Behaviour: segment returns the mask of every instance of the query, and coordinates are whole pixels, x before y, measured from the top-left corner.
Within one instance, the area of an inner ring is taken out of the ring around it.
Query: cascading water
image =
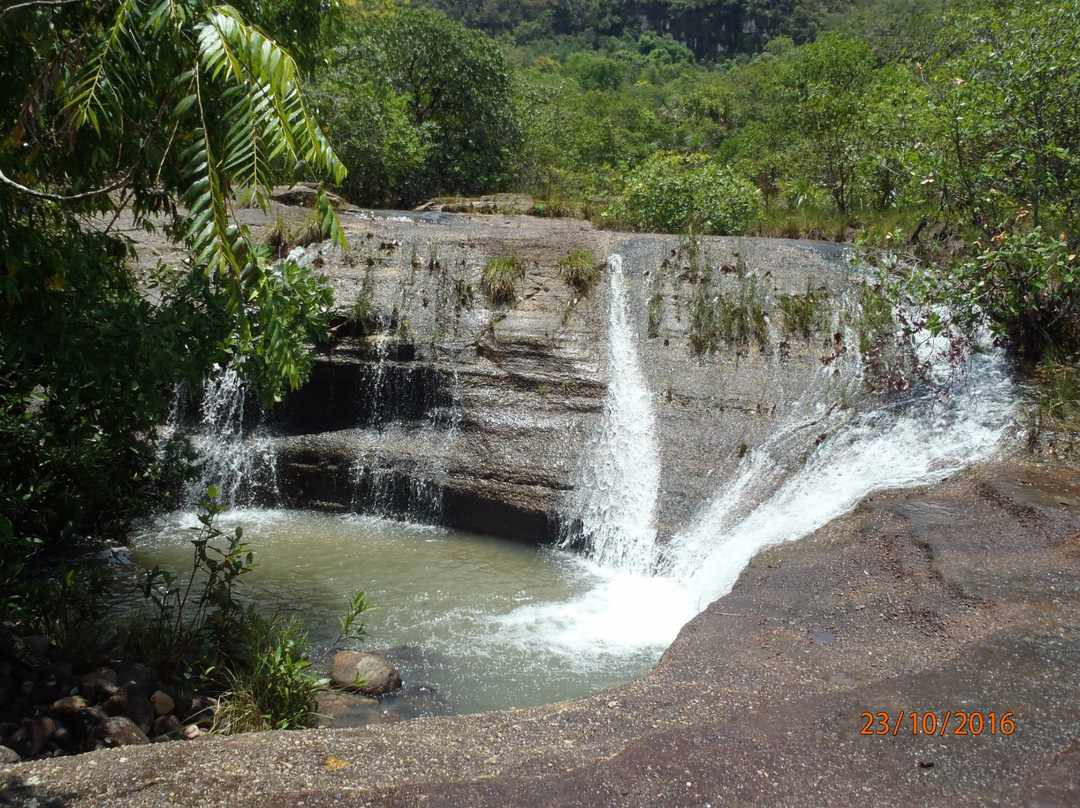
[[[641,574],[649,572],[654,562],[656,531],[654,522],[659,482],[659,457],[649,396],[635,347],[637,336],[629,321],[621,255],[615,254],[608,258],[610,285],[609,331],[609,385],[602,412],[599,429],[586,447],[577,486],[578,498],[571,506],[571,520],[585,538],[591,558],[599,565]]]
[[[236,505],[248,505],[275,498],[277,490],[277,473],[276,454],[272,440],[250,424],[250,415],[246,412],[247,386],[240,373],[233,366],[217,367],[204,379],[200,399],[200,420],[189,432],[190,443],[197,456],[200,475],[188,485],[184,496],[188,505],[200,501],[209,486],[217,486],[223,501]],[[181,427],[179,420],[183,407],[174,405],[174,428]],[[186,394],[181,389],[177,394],[178,401]]]
[[[542,644],[580,659],[611,653],[657,653],[672,642],[682,626],[709,603],[729,592],[746,564],[762,548],[803,537],[845,513],[874,491],[936,482],[986,457],[993,451],[1010,422],[1016,394],[1000,351],[973,355],[963,375],[952,379],[945,397],[932,394],[860,413],[818,403],[775,430],[772,438],[742,458],[740,473],[720,486],[689,528],[656,545],[651,518],[656,505],[658,472],[649,399],[635,355],[632,332],[627,322],[620,259],[613,255],[611,312],[612,376],[599,433],[589,447],[579,485],[587,486],[575,506],[590,550],[586,564],[600,582],[586,595],[565,603],[518,609],[503,620],[506,630],[519,634],[520,642]],[[846,373],[858,376],[861,372],[858,359],[843,362]],[[953,370],[943,365],[933,370],[943,378]],[[827,369],[831,383],[836,366]]]
[[[357,458],[353,467],[353,508],[360,512],[437,524],[442,516],[443,480],[460,421],[460,393],[456,368],[451,362],[448,368],[437,358],[427,363],[391,361],[391,337],[384,335],[374,339],[375,362],[371,377],[370,416],[357,429]],[[394,452],[404,446],[425,448],[422,453],[409,452],[405,457]]]

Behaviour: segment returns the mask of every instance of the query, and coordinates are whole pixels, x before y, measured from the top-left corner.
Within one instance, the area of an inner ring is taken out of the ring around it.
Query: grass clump
[[[828,298],[824,293],[813,291],[808,280],[805,294],[783,294],[779,297],[778,306],[782,314],[785,334],[800,337],[808,342],[814,332],[824,330],[829,316]]]
[[[524,276],[525,272],[524,261],[515,253],[508,256],[502,256],[491,259],[484,265],[481,283],[482,290],[491,303],[497,305],[512,304],[515,299],[515,290],[518,283]]]
[[[349,320],[354,331],[362,336],[373,334],[378,330],[379,322],[373,299],[374,290],[373,273],[373,267],[369,266],[366,271],[360,289],[357,294],[356,300],[349,314]]]
[[[599,278],[604,264],[597,261],[592,253],[584,250],[574,250],[558,262],[560,277],[576,292],[580,295],[586,295]]]
[[[770,348],[768,328],[767,305],[764,291],[756,276],[748,275],[740,278],[736,287],[726,292],[714,289],[711,272],[698,277],[692,305],[689,335],[691,349],[699,355],[707,355],[715,352],[723,343],[738,351],[755,341],[762,352],[768,352]]]
[[[283,259],[295,248],[299,246],[306,246],[321,242],[324,238],[324,231],[321,217],[317,211],[313,211],[308,217],[301,222],[290,225],[279,215],[264,238],[264,243],[273,249],[275,259]]]
[[[1058,362],[1051,359],[1046,359],[1037,365],[1032,375],[1032,394],[1027,409],[1027,440],[1029,450],[1042,455],[1063,457],[1072,455],[1080,432],[1080,369],[1075,362]]]
[[[225,679],[229,689],[219,697],[219,706],[214,718],[214,730],[225,734],[310,726],[317,714],[317,696],[321,684],[307,671],[312,664],[307,653],[307,635],[300,617],[285,618],[279,612],[267,618],[253,613],[247,623],[248,631],[230,666],[225,669]]]

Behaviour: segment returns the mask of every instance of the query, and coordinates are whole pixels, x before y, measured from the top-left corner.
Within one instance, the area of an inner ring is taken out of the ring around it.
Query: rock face
[[[331,678],[333,686],[375,696],[389,693],[401,687],[402,681],[400,674],[392,664],[383,657],[375,654],[345,650],[337,653],[332,661]]]
[[[745,452],[766,440],[789,405],[821,380],[821,356],[834,348],[829,323],[789,340],[777,304],[782,296],[817,290],[820,297],[839,297],[844,284],[835,259],[812,246],[747,239],[705,239],[693,248],[685,237],[635,237],[599,232],[580,222],[427,213],[378,219],[342,214],[352,250],[308,255],[333,285],[339,311],[333,344],[318,356],[310,382],[277,408],[267,422],[276,437],[278,496],[286,505],[409,517],[536,543],[561,538],[573,517],[573,489],[581,487],[582,451],[598,427],[608,385],[608,323],[611,294],[607,272],[583,295],[560,278],[559,263],[571,250],[585,250],[601,263],[614,251],[623,254],[628,311],[656,419],[662,469],[658,519],[661,537],[683,527]],[[748,283],[767,297],[772,322],[759,340],[737,345],[721,341],[702,353],[691,348],[697,306],[745,293]],[[482,279],[487,260],[516,254],[525,266],[512,304],[497,307],[484,298]]]

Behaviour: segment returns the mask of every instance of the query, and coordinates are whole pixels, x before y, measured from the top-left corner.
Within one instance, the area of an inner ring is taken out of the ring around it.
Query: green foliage
[[[1075,54],[1080,46],[1080,4],[1076,0],[1054,3],[1026,0],[1006,6],[989,3],[965,3],[950,15],[937,44],[945,58],[927,66],[922,73],[930,93],[932,119],[937,128],[933,148],[922,151],[917,167],[931,196],[993,237],[1023,210],[1027,210],[1035,227],[1061,221],[1075,223],[1080,203],[1080,157],[1074,147],[1080,137],[1080,120],[1075,112],[1080,100],[1080,74],[1075,67]]]
[[[305,220],[291,225],[286,222],[283,216],[279,215],[264,237],[264,243],[274,251],[274,258],[279,259],[285,258],[297,246],[307,246],[323,241],[323,229],[321,219],[317,212],[313,212]]]
[[[255,731],[299,728],[310,726],[317,714],[319,683],[309,672],[311,662],[307,655],[307,637],[301,617],[285,618],[279,612],[268,618],[260,616],[251,607],[245,616],[245,641],[232,660],[224,665],[227,691],[220,696],[218,709],[214,716],[213,731],[228,734]]]
[[[564,74],[576,81],[583,90],[617,90],[623,79],[625,71],[622,65],[610,58],[589,51],[580,51],[570,56],[563,67]]]
[[[1080,2],[1044,3],[1030,0],[1005,7],[990,3],[964,3],[950,14],[938,40],[939,58],[919,72],[930,100],[925,145],[907,160],[928,202],[936,206],[941,216],[972,235],[970,250],[951,261],[947,278],[923,274],[925,299],[951,304],[955,310],[954,322],[969,331],[983,321],[1030,356],[1040,357],[1048,350],[1073,351],[1080,342],[1076,304],[1080,228],[1076,225],[1080,197],[1080,160],[1074,147],[1080,137],[1080,120],[1074,112],[1080,102],[1080,79],[1073,56],[1080,45]]]
[[[516,288],[519,281],[524,277],[525,265],[522,259],[516,253],[508,256],[502,256],[491,259],[484,265],[481,283],[481,289],[492,304],[498,305],[512,304],[516,297]]]
[[[365,592],[357,590],[349,598],[345,614],[339,618],[339,637],[335,644],[345,640],[359,643],[366,635],[365,624],[360,620],[361,616],[371,608],[367,602]]]
[[[582,250],[573,250],[559,261],[559,274],[563,279],[574,291],[580,295],[586,294],[600,277],[604,264],[596,259],[590,252]]]
[[[333,139],[360,169],[342,191],[360,203],[409,205],[438,194],[468,194],[494,190],[507,176],[519,131],[506,63],[495,42],[430,9],[397,6],[385,15],[352,15],[331,52],[331,68],[321,76],[317,93]]]
[[[229,218],[232,201],[265,203],[271,183],[319,172],[341,181],[345,172],[304,103],[297,66],[288,54],[230,6],[196,0],[150,3],[121,0],[102,4],[19,4],[0,11],[0,57],[8,69],[0,94],[0,440],[0,504],[17,536],[52,540],[78,532],[117,528],[161,493],[169,466],[152,444],[170,387],[181,381],[195,382],[213,364],[236,355],[268,401],[300,383],[309,368],[310,341],[323,333],[331,294],[322,282],[294,264],[271,265],[269,251]],[[120,215],[131,215],[137,228],[161,228],[189,248],[190,264],[137,277],[127,241],[107,233]],[[317,205],[322,231],[342,241],[336,217],[323,195]],[[255,4],[261,13],[301,7],[298,1]]]
[[[1032,374],[1031,396],[1027,406],[1027,441],[1030,449],[1041,454],[1057,456],[1068,456],[1075,450],[1080,430],[1080,373],[1074,360],[1058,361],[1049,359],[1039,363]]]
[[[149,571],[141,587],[142,595],[151,607],[151,611],[135,637],[139,658],[152,660],[160,672],[170,679],[183,672],[213,670],[238,638],[245,637],[249,614],[236,598],[235,588],[238,580],[254,568],[254,554],[243,542],[243,529],[238,526],[230,533],[225,533],[216,526],[216,518],[229,507],[219,501],[217,488],[212,485],[199,505],[197,536],[192,539],[193,553],[192,568],[185,580],[157,567]]]
[[[1054,236],[1037,227],[1028,232],[1008,232],[996,237],[984,248],[953,264],[950,275],[944,282],[938,277],[924,277],[924,297],[952,305],[954,321],[970,331],[986,320],[994,332],[1007,338],[1030,355],[1056,349],[1071,351],[1080,347],[1080,264],[1067,238]]]
[[[786,156],[790,163],[805,167],[806,172],[830,192],[839,211],[844,214],[851,209],[853,188],[858,165],[871,140],[872,132],[867,125],[867,102],[878,94],[873,85],[875,58],[869,46],[861,41],[835,36],[829,36],[793,52],[778,65],[765,90],[770,104],[768,121],[771,136],[778,142],[789,142]]]
[[[758,216],[760,204],[756,191],[746,180],[704,155],[681,155],[662,152],[654,155],[627,175],[622,192],[610,208],[609,216],[636,228],[668,232],[693,232],[706,234],[738,234],[752,227]]]
[[[72,221],[44,212],[32,219],[6,219],[0,212],[0,243],[10,271],[0,279],[0,509],[13,523],[16,535],[51,540],[82,531],[106,531],[119,526],[170,485],[168,455],[159,455],[153,444],[156,424],[168,408],[167,392],[178,379],[200,380],[205,363],[224,357],[231,328],[227,302],[218,285],[202,274],[185,275],[155,271],[140,289],[127,266],[128,247],[123,241],[92,231],[81,231]],[[157,305],[150,304],[146,291],[159,298]]]
[[[379,324],[373,301],[374,286],[373,281],[373,266],[368,266],[365,272],[363,280],[355,302],[349,316],[354,329],[361,335],[375,334]]]

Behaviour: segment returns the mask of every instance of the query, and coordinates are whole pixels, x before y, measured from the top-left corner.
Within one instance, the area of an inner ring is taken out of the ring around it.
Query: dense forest
[[[886,282],[894,300],[925,306],[909,325],[965,339],[984,324],[1055,383],[1054,413],[1075,417],[1080,183],[1080,0],[655,0],[414,1],[247,0],[223,6],[200,0],[30,0],[0,10],[0,251],[0,619],[47,634],[94,616],[87,582],[74,575],[36,578],[25,573],[45,549],[88,535],[120,534],[190,472],[182,451],[161,448],[155,437],[172,388],[228,361],[244,369],[266,402],[304,382],[311,346],[324,335],[331,296],[320,280],[253,239],[228,216],[231,203],[264,204],[271,185],[313,178],[363,206],[410,207],[434,196],[516,191],[532,196],[532,214],[584,216],[608,227],[675,232],[813,237],[852,241],[893,270]],[[128,242],[89,223],[123,214],[186,245],[191,260],[136,280]],[[193,631],[190,642],[221,641],[245,615],[224,610],[230,620]],[[341,239],[326,195],[318,200],[319,234]]]

